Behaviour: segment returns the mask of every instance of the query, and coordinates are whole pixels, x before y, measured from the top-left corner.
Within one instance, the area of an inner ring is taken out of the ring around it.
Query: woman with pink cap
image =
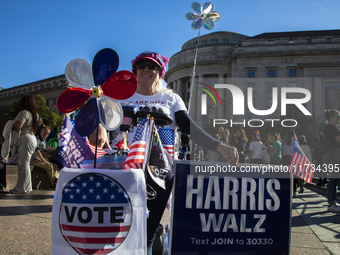
[[[181,97],[170,90],[165,88],[162,83],[166,70],[166,66],[169,61],[169,59],[154,52],[143,52],[134,59],[132,61],[132,72],[136,75],[138,82],[137,92],[131,97],[120,103],[123,105],[146,105],[150,108],[154,105],[159,105],[169,110],[169,114],[173,120],[171,127],[175,128],[179,127],[182,133],[190,134],[192,140],[201,146],[219,152],[227,159],[230,164],[235,165],[238,161],[238,153],[234,147],[228,146],[210,136],[193,122],[188,113],[185,105]]]
[[[160,111],[169,115],[173,120],[172,124],[164,127],[178,128],[184,134],[190,134],[191,139],[201,146],[214,151],[219,152],[227,159],[230,164],[235,165],[238,161],[238,155],[237,151],[234,147],[228,146],[210,136],[193,122],[188,113],[185,105],[181,97],[170,90],[165,88],[162,83],[165,73],[167,64],[169,59],[154,52],[143,52],[132,60],[132,72],[136,75],[138,82],[137,92],[132,97],[120,102],[123,105],[136,106],[141,110],[148,109],[144,111]],[[155,234],[159,225],[164,209],[172,188],[173,177],[173,173],[170,174],[166,183],[166,190],[155,187],[151,187],[156,191],[158,202],[154,200],[149,200],[147,205],[150,212],[147,222],[147,230],[148,254],[151,254],[151,249]]]

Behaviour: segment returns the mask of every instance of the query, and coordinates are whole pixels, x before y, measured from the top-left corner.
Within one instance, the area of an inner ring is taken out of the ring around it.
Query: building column
[[[173,86],[172,90],[177,93],[177,80],[174,80],[173,82]]]
[[[216,115],[215,117],[219,119],[224,119],[225,115],[225,111],[226,105],[223,105],[223,100],[222,102],[222,106],[220,103],[218,99],[217,98],[218,102],[217,100],[216,104],[217,102]],[[225,89],[217,89],[217,92],[222,101],[223,97],[224,98]],[[219,74],[218,84],[225,84],[224,74]]]
[[[188,108],[190,108],[190,110],[189,114],[193,121],[196,121],[197,119],[197,89],[198,91],[196,84],[197,86],[197,77],[195,77],[193,82],[192,83],[190,78],[190,91],[191,95],[189,96],[189,100],[191,96],[191,99],[189,103],[188,101]],[[190,107],[189,105],[190,103]]]
[[[312,101],[314,108],[312,114],[314,121],[312,122],[316,123],[316,121],[320,121],[318,122],[324,121],[323,113],[325,108],[325,104],[324,100],[325,96],[325,92],[323,84],[323,79],[321,78],[314,78],[314,81],[313,88],[310,92],[312,93]]]
[[[183,93],[182,92],[182,80],[177,80],[177,91],[176,91],[178,95],[182,98],[183,94],[182,96]]]
[[[201,113],[201,109],[202,103],[201,96],[203,93],[203,91],[199,89],[199,90],[196,88],[197,92],[197,95],[195,99],[196,101],[196,109],[197,113],[196,116],[197,122],[195,123],[201,127],[202,127],[202,122],[203,118]],[[199,75],[198,82],[204,83],[204,75]],[[195,85],[194,83],[194,88],[195,87],[198,87]]]

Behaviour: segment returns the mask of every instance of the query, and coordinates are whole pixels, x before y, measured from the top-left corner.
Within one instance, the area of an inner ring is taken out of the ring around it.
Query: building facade
[[[307,101],[303,105],[311,115],[314,123],[324,122],[323,113],[325,109],[340,109],[340,30],[328,30],[326,31],[312,31],[265,33],[251,37],[231,32],[215,32],[200,37],[196,67],[196,73],[191,92],[190,87],[192,76],[196,38],[190,40],[183,45],[181,51],[170,58],[169,69],[165,76],[165,80],[168,84],[168,88],[172,89],[179,94],[187,105],[191,93],[192,98],[190,108],[190,115],[197,124],[204,128],[211,119],[226,119],[241,123],[250,119],[264,119],[268,118],[279,119],[283,114],[281,95],[296,102]],[[213,87],[217,84],[233,84],[242,90],[244,97],[244,115],[234,115],[233,95],[228,89],[222,88],[216,90],[222,101],[221,106],[214,93],[210,91],[216,100],[216,105],[211,96],[207,99],[207,112],[205,116],[202,106],[203,99],[202,95],[206,94],[202,88],[210,89],[204,83]],[[248,105],[248,99],[255,109],[262,110],[275,109],[270,115],[260,116],[253,114]],[[295,88],[303,88],[305,92],[310,91],[310,100],[307,94],[297,92],[284,94],[282,89],[290,91],[299,91]],[[252,91],[251,95],[247,92],[250,87]],[[275,93],[279,98],[275,102]]]
[[[25,84],[20,86],[15,86],[11,88],[5,89],[0,90],[0,110],[3,110],[12,106],[13,103],[20,101],[21,97],[27,94],[30,94],[34,96],[37,94],[41,94],[46,100],[46,104],[50,109],[54,109],[59,114],[61,113],[57,110],[56,103],[59,96],[62,92],[71,86],[66,79],[65,75],[61,75],[50,78],[30,83]]]

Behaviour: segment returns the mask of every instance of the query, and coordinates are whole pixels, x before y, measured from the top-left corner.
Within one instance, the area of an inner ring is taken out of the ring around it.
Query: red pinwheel
[[[66,66],[65,75],[69,83],[75,86],[66,90],[58,97],[57,104],[58,110],[63,113],[69,113],[74,111],[83,105],[76,119],[75,126],[77,133],[82,136],[88,136],[95,130],[99,122],[108,130],[114,130],[121,124],[123,117],[123,111],[121,106],[117,100],[122,100],[131,97],[135,92],[137,88],[137,80],[134,74],[128,71],[122,71],[116,72],[118,68],[119,62],[118,54],[112,49],[103,49],[97,53],[93,61],[92,66],[85,60],[81,59],[74,59]]]

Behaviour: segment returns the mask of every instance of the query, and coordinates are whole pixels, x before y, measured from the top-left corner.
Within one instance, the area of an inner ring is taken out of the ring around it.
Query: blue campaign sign
[[[263,167],[248,165],[232,167],[222,163],[193,161],[176,161],[175,168],[175,177],[170,245],[171,255],[190,254],[204,255],[213,254],[226,254],[287,255],[290,251],[291,203],[291,175],[286,168],[278,166],[269,166]]]

